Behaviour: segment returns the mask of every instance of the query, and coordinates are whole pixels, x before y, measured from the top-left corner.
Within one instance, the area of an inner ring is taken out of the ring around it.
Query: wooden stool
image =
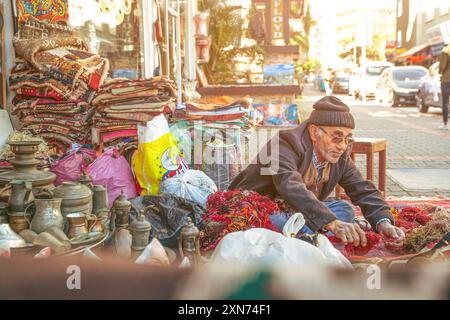
[[[385,196],[386,190],[386,145],[387,147],[386,139],[359,138],[355,138],[355,142],[353,144],[351,158],[355,162],[356,154],[366,154],[366,175],[368,180],[373,181],[373,176],[374,152],[379,154],[378,186],[378,188],[381,192],[383,196]],[[349,198],[342,193],[342,189],[338,184],[336,190],[336,196],[343,198]]]

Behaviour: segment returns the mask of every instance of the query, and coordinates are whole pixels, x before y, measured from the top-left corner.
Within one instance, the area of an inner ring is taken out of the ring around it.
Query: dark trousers
[[[449,106],[450,86],[450,82],[441,82],[441,88],[442,98],[443,106],[442,104],[443,112],[443,120],[444,124],[447,124],[448,122]]]

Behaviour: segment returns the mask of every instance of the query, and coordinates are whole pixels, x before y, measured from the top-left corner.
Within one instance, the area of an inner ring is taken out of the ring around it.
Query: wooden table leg
[[[379,153],[379,187],[380,191],[382,191],[384,196],[386,193],[386,163],[387,161],[386,150],[384,150]]]
[[[369,153],[367,154],[366,155],[366,165],[367,179],[371,181],[373,181],[373,153]]]

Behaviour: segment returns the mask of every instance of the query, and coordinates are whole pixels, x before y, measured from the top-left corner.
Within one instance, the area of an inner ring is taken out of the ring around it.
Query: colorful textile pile
[[[157,77],[153,78],[140,80],[131,80],[119,78],[114,79],[104,84],[95,98],[92,103],[96,108],[96,112],[94,116],[94,126],[92,131],[94,144],[105,147],[112,146],[116,146],[121,147],[122,145],[131,144],[137,145],[137,126],[145,124],[159,114],[164,114],[168,117],[172,114],[175,107],[175,102],[176,90],[174,82],[166,77]]]
[[[39,135],[44,138],[51,145],[56,146],[64,153],[66,149],[75,143],[85,144],[90,142],[90,130],[94,109],[88,104],[82,100],[74,101],[61,101],[45,98],[33,98],[21,95],[17,96],[13,99],[12,114],[18,116],[20,120],[20,130],[27,130]]]
[[[176,116],[191,121],[200,121],[204,123],[214,123],[217,125],[224,124],[222,125],[233,124],[242,127],[249,125],[249,120],[251,123],[252,110],[252,98],[242,98],[236,100],[227,96],[222,96],[222,97],[193,100],[186,102],[185,109],[180,111]]]
[[[18,33],[14,39],[14,45],[17,57],[16,64],[11,73],[10,86],[17,94],[13,101],[12,113],[20,118],[21,130],[28,130],[43,137],[52,147],[56,147],[60,154],[64,154],[73,143],[83,144],[90,143],[90,132],[94,110],[90,103],[107,76],[109,68],[107,60],[90,52],[85,44],[81,39],[74,37],[73,32],[70,28],[56,24],[47,23],[31,17],[21,25]]]
[[[268,197],[259,194],[253,191],[246,191],[234,190],[232,191],[220,191],[213,194],[208,197],[207,206],[207,214],[203,218],[203,224],[200,242],[203,251],[213,250],[224,236],[230,232],[243,231],[252,228],[266,228],[278,232],[277,228],[273,226],[269,219],[269,215],[280,211],[277,204]]]
[[[68,0],[37,1],[31,0],[18,0],[17,3],[18,13],[18,17],[20,22],[24,22],[31,17],[36,17],[37,19],[47,21],[53,23],[67,23],[68,17]]]

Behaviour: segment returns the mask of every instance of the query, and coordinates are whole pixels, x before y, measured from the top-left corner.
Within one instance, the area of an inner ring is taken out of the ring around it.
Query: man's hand
[[[395,247],[396,246],[401,247],[403,244],[404,239],[405,241],[405,235],[402,229],[399,228],[392,225],[390,221],[384,221],[379,223],[377,227],[379,233],[386,237],[390,239],[391,239],[395,240],[389,244]]]
[[[367,244],[367,240],[364,232],[357,223],[348,223],[341,221],[336,220],[326,225],[325,229],[330,231],[336,236],[345,244],[351,243],[356,247],[360,246],[365,247]]]

